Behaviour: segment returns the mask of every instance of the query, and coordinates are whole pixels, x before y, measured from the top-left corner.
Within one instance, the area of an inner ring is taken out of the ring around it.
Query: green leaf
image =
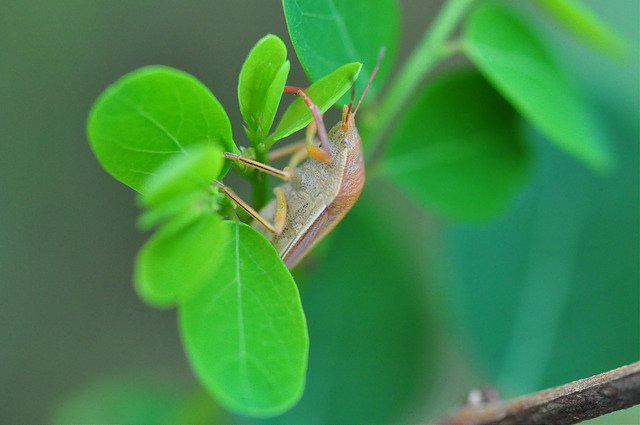
[[[382,173],[423,204],[457,218],[473,219],[490,217],[503,209],[523,182],[528,168],[529,156],[519,129],[519,117],[515,111],[478,72],[463,71],[449,74],[435,81],[425,90],[406,114],[391,136],[390,144],[382,164]]]
[[[154,175],[149,177],[144,183],[140,199],[142,204],[147,207],[154,207],[178,197],[197,192],[204,192],[210,187],[214,179],[218,178],[221,174],[224,158],[219,148],[207,145],[188,147],[183,154],[169,159],[157,169]]]
[[[411,416],[412,406],[416,399],[423,403],[434,383],[434,377],[445,361],[441,356],[442,338],[446,333],[440,320],[442,299],[430,305],[427,296],[438,298],[439,291],[436,280],[424,276],[425,252],[430,252],[428,235],[432,235],[433,229],[424,214],[392,190],[381,191],[372,184],[363,194],[354,207],[332,233],[327,255],[319,259],[314,255],[310,262],[300,264],[298,270],[310,274],[301,288],[311,340],[307,388],[300,402],[290,411],[268,423],[367,424],[417,423],[426,421]],[[419,254],[421,262],[415,262]]]
[[[239,106],[246,125],[246,130],[248,137],[254,145],[262,142],[269,132],[282,96],[284,87],[288,76],[290,65],[286,59],[287,53],[286,47],[279,37],[269,34],[263,38],[253,47],[244,63],[239,76],[238,93]]]
[[[226,150],[237,151],[232,139],[229,120],[223,108],[207,88],[190,74],[160,65],[138,69],[126,75],[104,91],[95,103],[89,115],[87,131],[91,147],[102,166],[115,178],[137,191],[141,191],[144,180],[154,173],[159,166],[175,154],[184,153],[188,146],[199,144],[213,145]]]
[[[576,0],[535,0],[535,3],[543,10],[553,17],[569,31],[577,37],[593,47],[598,49],[604,53],[614,56],[621,56],[625,50],[626,46],[623,40],[618,34],[583,4]]]
[[[517,109],[553,142],[559,147],[583,161],[597,171],[607,171],[613,167],[613,158],[591,114],[550,53],[538,34],[525,22],[507,7],[491,3],[484,3],[476,8],[467,21],[463,34],[463,49],[476,66]]]
[[[283,0],[283,6],[289,34],[298,57],[309,79],[313,82],[318,80],[344,63],[353,62],[363,62],[362,78],[356,82],[357,93],[361,93],[376,63],[380,48],[385,47],[385,57],[378,74],[372,84],[367,100],[373,99],[389,74],[395,59],[399,38],[400,13],[397,0],[377,0],[374,5],[368,0]],[[348,98],[344,97],[341,103],[348,103]]]
[[[261,235],[249,226],[225,221],[229,236],[221,255],[222,266],[190,297],[180,302],[179,315],[180,328],[188,356],[195,371],[203,383],[222,405],[239,414],[254,416],[268,416],[281,413],[291,407],[301,396],[304,386],[308,352],[308,339],[305,320],[297,288],[289,272],[271,244]]]
[[[67,395],[54,410],[50,423],[63,424],[80,424],[115,423],[113,424],[172,423],[175,418],[177,407],[181,405],[185,397],[183,385],[172,380],[142,377],[138,376],[113,377],[95,382],[79,391]]]
[[[342,66],[323,78],[317,81],[304,91],[307,95],[318,107],[322,113],[329,109],[353,84],[357,77],[362,67],[362,63],[350,63]],[[290,104],[277,125],[275,132],[268,137],[266,142],[267,146],[271,146],[274,142],[283,138],[303,128],[312,121],[313,118],[308,108],[302,98],[298,98]]]
[[[167,424],[186,425],[212,423],[222,423],[229,424],[233,422],[217,404],[200,388],[195,389],[173,377],[160,376],[156,369],[153,376],[135,374],[104,378],[96,381],[78,391],[66,395],[55,408],[49,422],[55,424],[96,424],[101,423],[124,424]]]
[[[209,205],[212,199],[203,193],[195,192],[191,192],[176,197],[144,211],[137,220],[137,226],[142,230],[148,230],[176,218],[196,217],[207,212],[212,212],[218,209],[218,205]]]
[[[221,174],[224,159],[220,151],[217,147],[205,145],[199,145],[186,148],[186,155],[176,155],[160,166],[154,175],[144,181],[139,201],[147,209],[138,220],[138,226],[145,230],[178,216],[182,218],[189,216],[194,217],[201,214],[214,212],[218,209],[216,191],[211,187],[213,180]]]
[[[596,178],[592,173],[538,138],[534,144],[537,163],[532,178],[514,206],[503,217],[482,226],[454,225],[444,234],[448,238],[440,245],[447,248],[443,255],[451,260],[450,287],[455,316],[459,318],[461,335],[474,356],[477,372],[487,382],[495,382],[506,398],[562,384],[638,360],[640,341],[640,317],[638,313],[640,258],[639,181],[637,129],[622,124],[615,129],[621,144],[621,168],[609,179]],[[620,118],[620,110],[607,110],[615,121]],[[585,345],[590,347],[588,355],[583,354]]]
[[[583,425],[601,425],[624,424],[635,424],[640,423],[640,404],[632,407],[614,412],[589,420],[582,422]]]
[[[219,266],[222,255],[222,245],[228,238],[224,232],[221,219],[215,214],[203,214],[195,218],[191,216],[176,219],[161,227],[141,249],[137,258],[135,268],[135,284],[138,294],[146,303],[159,308],[171,307],[180,299],[189,294]]]

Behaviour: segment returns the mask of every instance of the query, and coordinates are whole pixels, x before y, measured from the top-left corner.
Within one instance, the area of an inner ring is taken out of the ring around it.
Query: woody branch
[[[468,425],[510,425],[536,423],[545,424],[572,424],[640,404],[640,361],[607,372],[560,386],[507,401],[496,401],[485,404],[463,407],[439,425],[463,424]]]

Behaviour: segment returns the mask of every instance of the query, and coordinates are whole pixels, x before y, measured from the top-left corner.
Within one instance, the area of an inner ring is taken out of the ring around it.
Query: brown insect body
[[[325,163],[310,158],[294,170],[290,181],[280,186],[286,196],[288,209],[284,229],[279,235],[266,230],[260,223],[254,221],[251,225],[271,241],[288,268],[292,268],[311,248],[332,230],[356,202],[364,184],[365,176],[360,137],[356,127],[353,113],[348,113],[344,120],[335,125],[328,133],[331,153],[329,161]],[[261,215],[273,222],[277,203],[274,199],[261,210]]]

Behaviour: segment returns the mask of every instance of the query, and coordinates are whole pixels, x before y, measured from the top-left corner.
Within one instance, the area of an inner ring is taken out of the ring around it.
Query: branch
[[[442,424],[488,425],[542,424],[572,424],[640,404],[640,361],[592,377],[572,382],[564,385],[506,401],[497,401],[481,405],[463,407]]]

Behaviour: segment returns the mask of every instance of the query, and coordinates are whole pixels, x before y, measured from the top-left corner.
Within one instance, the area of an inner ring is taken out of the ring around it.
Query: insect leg
[[[269,152],[268,157],[269,161],[274,161],[296,153],[305,147],[306,140],[302,140],[297,142],[296,142],[280,148],[273,150]]]
[[[321,149],[316,146],[307,146],[307,150],[312,157],[317,160],[325,163],[330,161],[330,145],[326,129],[319,109],[305,93],[301,89],[296,93],[302,97],[305,103],[309,109],[314,119],[315,127],[315,132],[317,132],[321,142]],[[309,136],[307,133],[307,140],[309,140]]]
[[[307,158],[309,154],[307,148],[310,146],[314,146],[313,143],[314,130],[310,132],[309,128],[315,125],[311,122],[307,128],[307,137],[306,139],[275,150],[270,152],[268,158],[270,162],[290,155],[291,156],[287,165],[283,171],[293,177],[294,170],[303,160]]]
[[[270,232],[279,235],[283,230],[286,222],[287,206],[285,195],[281,188],[277,188],[273,191],[276,195],[276,211],[273,225],[258,212],[254,209],[230,188],[223,183],[215,179],[214,183],[221,191],[238,205]]]
[[[305,159],[306,159],[309,154],[308,149],[305,148],[306,144],[303,147],[293,154],[290,159],[288,165],[284,169],[288,171],[293,174],[293,170]]]
[[[234,153],[228,152],[224,153],[225,158],[236,161],[239,161],[249,166],[258,170],[274,176],[286,181],[290,180],[291,174],[286,170],[281,170],[270,166],[261,162],[248,158],[242,156]]]
[[[302,88],[291,86],[285,86],[284,93],[294,94],[300,96],[304,101],[313,117],[313,121],[315,124],[321,143],[321,148],[314,146],[306,146],[310,156],[319,161],[325,163],[329,162],[331,153],[330,150],[330,145],[325,125],[322,116],[318,107],[306,94]]]
[[[287,206],[286,197],[284,192],[281,187],[274,188],[274,193],[276,196],[276,202],[274,220],[273,224],[276,234],[281,234],[283,230],[286,223],[287,210]]]
[[[297,94],[299,90],[304,92],[305,89],[301,87],[295,86],[291,86],[285,85],[283,92],[285,94]]]

